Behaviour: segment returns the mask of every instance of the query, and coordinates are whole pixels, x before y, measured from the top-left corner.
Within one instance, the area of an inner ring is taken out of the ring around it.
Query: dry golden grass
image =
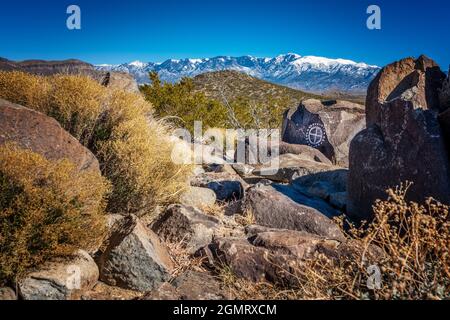
[[[21,72],[4,72],[0,71],[0,98],[7,100],[11,102],[26,106],[35,110],[44,111],[48,103],[48,95],[50,88],[49,82],[41,77],[28,74]]]
[[[157,205],[163,205],[176,201],[179,195],[187,185],[187,179],[193,170],[189,165],[175,165],[171,158],[173,144],[169,140],[170,128],[163,123],[152,118],[152,106],[139,94],[107,89],[88,77],[69,75],[58,75],[50,77],[40,77],[18,72],[0,72],[0,97],[43,112],[59,121],[63,127],[94,153],[99,160],[103,174],[112,182],[113,187],[107,210],[120,213],[133,213],[140,216],[152,213]]]
[[[205,258],[203,257],[193,257],[189,251],[186,247],[184,241],[179,241],[181,242],[175,243],[167,242],[166,245],[173,262],[174,262],[174,267],[171,274],[172,279],[189,271],[194,271],[203,272],[206,270],[203,266]]]
[[[50,162],[39,155],[27,150],[19,149],[12,145],[0,146],[0,283],[13,280],[31,268],[45,261],[51,257],[69,255],[77,248],[92,249],[102,239],[104,227],[104,219],[105,195],[109,189],[109,185],[104,178],[94,172],[78,172],[75,165],[66,160],[55,162]]]
[[[175,201],[184,190],[188,187],[187,178],[192,172],[192,167],[185,165],[178,165],[173,162],[171,156],[173,145],[167,137],[168,129],[164,124],[141,116],[132,120],[124,122],[113,129],[109,140],[99,145],[99,152],[104,174],[112,181],[114,188],[109,207],[111,211],[127,212],[136,214],[140,216],[152,213],[157,205],[165,205]]]
[[[48,99],[48,103],[43,112],[57,120],[65,130],[69,132],[84,145],[88,146],[92,138],[96,124],[102,112],[106,107],[106,90],[97,82],[85,76],[63,75],[56,75],[45,79],[50,83],[50,88]]]
[[[255,224],[256,220],[254,213],[251,209],[246,209],[243,215],[239,215],[235,218],[238,223],[245,227],[251,225]]]

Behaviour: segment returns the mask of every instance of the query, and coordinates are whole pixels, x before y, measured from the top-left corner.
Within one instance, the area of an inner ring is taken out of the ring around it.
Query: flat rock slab
[[[326,214],[332,216],[339,213],[325,203],[306,197],[289,187],[280,185],[276,188],[269,186],[259,186],[249,189],[246,200],[246,209],[252,211],[256,223],[264,226],[276,228],[303,231],[332,239],[343,239],[344,237],[339,228]],[[313,206],[315,206],[324,212],[321,212]]]

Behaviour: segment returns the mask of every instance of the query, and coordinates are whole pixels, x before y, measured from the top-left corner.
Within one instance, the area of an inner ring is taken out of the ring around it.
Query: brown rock
[[[287,286],[294,287],[299,284],[296,275],[307,267],[305,262],[315,258],[318,254],[324,255],[330,259],[342,262],[348,260],[361,259],[363,252],[367,263],[375,263],[384,256],[379,248],[373,246],[365,247],[361,241],[344,239],[340,241],[298,231],[275,229],[254,225],[247,228],[250,238],[246,240],[241,238],[218,238],[208,247],[205,253],[214,263],[228,266],[237,277],[256,282],[267,281]]]
[[[416,60],[410,57],[393,63],[383,68],[369,86],[367,95],[366,106],[366,112],[367,126],[374,124],[379,124],[380,118],[380,110],[383,103],[400,97],[408,90],[417,86],[417,91],[412,98],[407,100],[414,101],[414,105],[423,109],[433,109],[441,111],[439,105],[439,101],[438,90],[442,85],[445,75],[434,61],[423,55]]]
[[[111,286],[101,282],[98,282],[92,289],[86,292],[81,296],[81,300],[98,300],[102,301],[109,300],[134,300],[138,298],[142,297],[143,293],[139,292]]]
[[[450,174],[449,161],[444,136],[437,117],[442,108],[439,104],[438,89],[442,85],[443,74],[432,60],[422,56],[416,60],[408,58],[395,63],[384,68],[371,85],[369,89],[367,111],[369,127],[358,134],[352,142],[350,149],[350,169],[348,181],[348,197],[347,210],[350,216],[357,220],[370,220],[373,216],[372,206],[377,199],[386,199],[386,190],[407,181],[414,182],[407,192],[407,200],[423,203],[427,197],[432,197],[444,203],[450,203]],[[445,121],[445,111],[441,121]]]
[[[93,154],[83,146],[72,136],[64,130],[56,120],[36,111],[0,99],[0,144],[13,143],[23,148],[31,150],[42,155],[50,160],[57,160],[68,159],[74,163],[81,170],[90,170],[99,171],[99,163]]]

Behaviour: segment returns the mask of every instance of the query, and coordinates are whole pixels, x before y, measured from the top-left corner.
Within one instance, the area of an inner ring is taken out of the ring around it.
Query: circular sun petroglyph
[[[326,135],[325,129],[323,125],[318,123],[314,123],[314,124],[309,125],[307,130],[306,133],[306,139],[309,145],[313,147],[316,147],[321,146],[324,141],[325,141]]]

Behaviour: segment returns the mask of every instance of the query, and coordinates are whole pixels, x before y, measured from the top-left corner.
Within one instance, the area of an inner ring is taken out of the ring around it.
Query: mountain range
[[[365,93],[369,84],[379,71],[380,67],[343,59],[334,59],[312,56],[302,56],[293,53],[289,53],[272,58],[261,58],[250,56],[235,57],[225,56],[220,56],[212,58],[196,59],[184,59],[178,60],[172,59],[159,63],[137,61],[116,65],[109,65],[105,64],[96,66],[97,70],[125,72],[131,74],[139,84],[149,83],[148,72],[157,71],[161,80],[173,83],[184,77],[194,77],[203,73],[227,70],[238,71],[263,80],[301,90],[317,93],[324,93],[332,91],[354,93]]]

